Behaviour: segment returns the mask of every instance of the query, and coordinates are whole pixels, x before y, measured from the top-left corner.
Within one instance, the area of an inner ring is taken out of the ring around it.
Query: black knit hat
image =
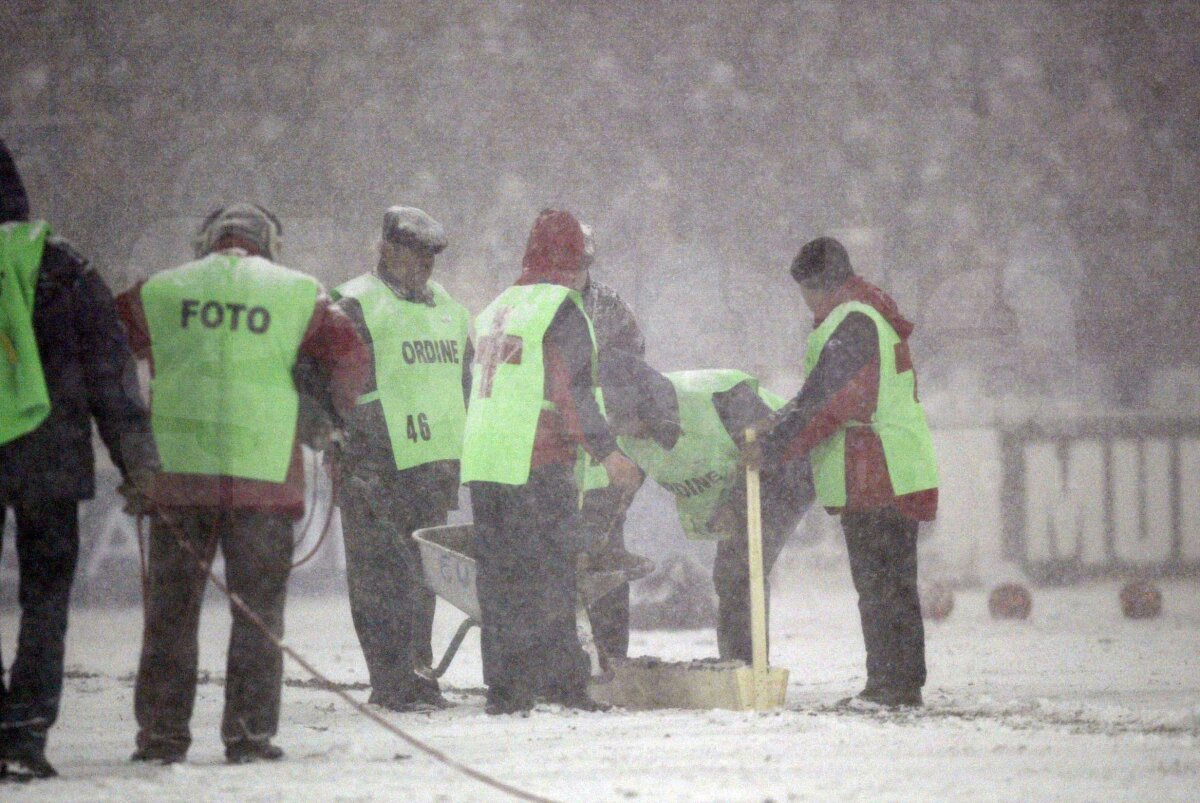
[[[790,270],[793,279],[803,286],[816,289],[839,285],[854,274],[846,249],[839,241],[831,237],[820,237],[807,243],[802,247],[792,263]]]
[[[15,221],[27,221],[29,217],[29,209],[28,198],[24,187],[12,156],[4,142],[0,139],[0,224]]]

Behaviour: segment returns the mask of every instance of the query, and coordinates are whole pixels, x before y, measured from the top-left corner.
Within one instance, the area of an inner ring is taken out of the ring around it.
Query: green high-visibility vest
[[[37,280],[46,239],[50,232],[49,224],[40,221],[31,223],[8,223],[0,226],[0,444],[8,443],[36,429],[48,417],[51,407],[33,325],[33,315]]]
[[[772,410],[780,409],[785,400],[760,387],[756,378],[737,370],[694,370],[666,373],[676,392],[681,433],[673,448],[665,449],[652,438],[617,437],[618,443],[624,453],[661,486],[673,494],[682,527],[689,538],[699,540],[722,540],[730,537],[733,533],[709,530],[708,522],[739,480],[738,447],[725,428],[713,403],[714,394],[727,391],[743,382],[748,383]]]
[[[545,398],[543,350],[543,338],[559,309],[568,302],[576,305],[587,321],[592,345],[593,380],[596,384],[597,363],[594,333],[578,292],[557,284],[542,283],[509,287],[480,314],[475,322],[476,344],[471,396],[465,428],[461,468],[463,482],[484,481],[521,486],[528,481],[538,419],[543,408],[553,409]],[[577,481],[581,488],[602,487],[604,483],[594,473],[604,470],[583,454],[577,466]],[[586,472],[592,476],[584,477],[584,464],[592,463]],[[597,401],[603,402],[597,387]]]
[[[285,481],[295,439],[299,398],[291,374],[321,286],[311,277],[260,258],[218,252],[153,277],[142,286],[141,299],[149,330],[155,375],[151,385],[151,417],[164,472],[245,478],[279,483]]]
[[[359,301],[372,345],[377,389],[359,398],[358,405],[380,400],[396,466],[402,470],[434,461],[457,460],[461,454],[466,411],[462,383],[462,361],[468,338],[469,318],[467,310],[434,281],[427,282],[434,301],[433,306],[401,299],[377,276],[368,273],[333,290],[333,298],[350,297]]]
[[[817,496],[824,507],[843,508],[847,500],[845,473],[845,448],[846,432],[849,426],[869,426],[879,435],[882,444],[894,494],[898,496],[938,487],[937,467],[930,432],[921,406],[916,397],[915,373],[910,366],[898,372],[896,347],[902,342],[894,329],[875,308],[859,302],[847,302],[835,308],[809,338],[806,355],[806,372],[812,371],[824,346],[843,319],[852,312],[858,312],[868,316],[875,324],[878,335],[880,374],[876,409],[871,421],[849,423],[813,448],[811,458]]]

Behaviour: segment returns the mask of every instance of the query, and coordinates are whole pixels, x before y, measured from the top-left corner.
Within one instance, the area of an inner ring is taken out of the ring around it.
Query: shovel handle
[[[755,678],[756,696],[766,691],[768,664],[764,575],[763,566],[760,477],[758,468],[746,467],[747,527],[749,583],[750,599],[752,656],[752,670]],[[755,430],[749,427],[745,433],[746,443],[753,443],[755,439]]]

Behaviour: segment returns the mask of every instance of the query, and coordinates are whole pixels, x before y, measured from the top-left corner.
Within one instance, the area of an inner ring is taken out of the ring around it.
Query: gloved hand
[[[134,470],[129,473],[116,490],[125,500],[123,511],[132,516],[147,515],[154,511],[150,493],[155,473],[143,470]]]
[[[639,468],[627,457],[619,451],[613,450],[602,462],[612,485],[631,495],[637,490],[642,481],[642,474]]]
[[[738,515],[730,500],[724,500],[714,511],[705,525],[707,530],[713,533],[723,533],[731,535],[737,532],[739,528],[739,520]]]

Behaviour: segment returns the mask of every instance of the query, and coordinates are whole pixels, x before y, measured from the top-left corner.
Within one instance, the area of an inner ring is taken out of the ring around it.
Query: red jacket
[[[583,446],[596,460],[602,460],[617,447],[593,395],[592,348],[585,314],[573,304],[564,304],[544,336],[545,398],[555,404],[555,411],[542,410],[539,418],[531,464],[533,468],[550,464],[574,464],[578,447]],[[584,237],[578,221],[568,212],[548,210],[539,215],[530,234],[522,264],[522,273],[516,284],[525,285],[545,282],[569,286],[580,269],[584,250]]]
[[[278,483],[234,477],[165,473],[157,475],[152,496],[156,504],[167,507],[188,507],[192,506],[250,509],[287,515],[294,519],[300,518],[305,510],[303,462],[299,438],[294,443],[290,465],[284,482]],[[349,413],[353,408],[369,373],[370,355],[349,318],[332,306],[328,297],[323,293],[319,295],[298,354],[313,358],[330,376],[330,396],[336,410],[343,415]],[[154,369],[149,332],[141,298],[142,281],[116,298],[117,308],[128,335],[131,348],[136,358],[149,360],[152,376]]]
[[[764,436],[764,453],[768,463],[781,462],[810,453],[811,449],[850,421],[870,421],[876,409],[880,366],[876,325],[865,315],[851,313],[836,328],[798,395],[773,416],[774,428]],[[880,438],[869,427],[850,427],[846,434],[846,464],[847,510],[858,512],[894,505],[904,515],[923,522],[935,519],[938,493],[934,488],[897,497],[892,487]],[[815,311],[814,328],[818,327],[836,307],[853,300],[872,306],[887,320],[902,340],[897,346],[897,368],[913,367],[907,341],[914,328],[900,313],[894,300],[879,288],[855,276],[838,288],[823,308]]]

